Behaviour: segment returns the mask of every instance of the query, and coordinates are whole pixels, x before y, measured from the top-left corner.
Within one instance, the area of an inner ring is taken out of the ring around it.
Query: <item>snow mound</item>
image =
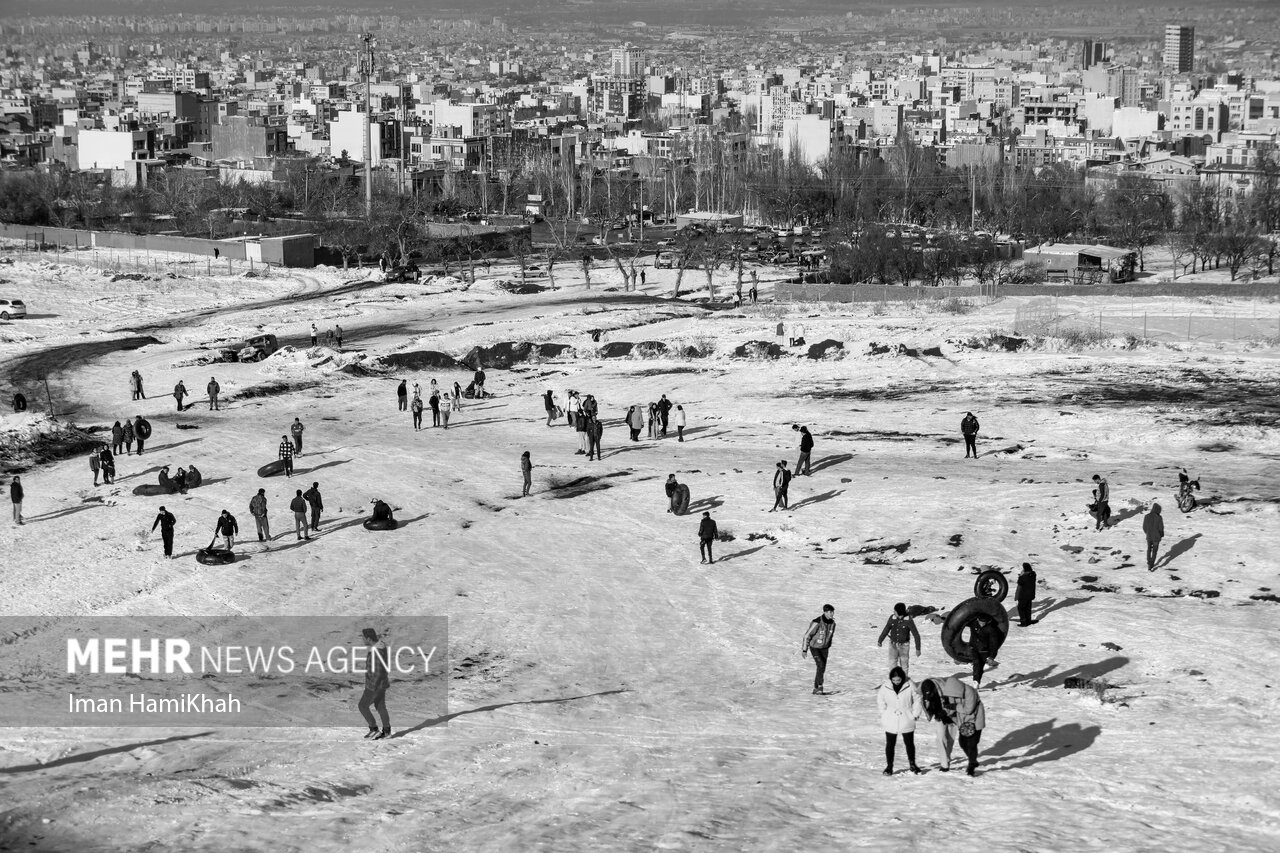
[[[351,371],[356,365],[360,365],[368,357],[362,352],[341,352],[325,346],[319,346],[300,349],[287,345],[282,347],[262,362],[259,371],[267,375],[278,375],[319,369],[325,372]]]

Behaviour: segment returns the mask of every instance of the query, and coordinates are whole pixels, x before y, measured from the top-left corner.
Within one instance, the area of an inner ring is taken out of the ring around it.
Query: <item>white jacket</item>
[[[566,405],[567,412],[576,412],[580,411],[581,403],[579,396],[570,396]]]
[[[678,427],[682,427],[686,426],[686,412],[682,409],[677,409],[674,414],[675,418],[675,425]]]
[[[880,710],[883,730],[890,733],[900,734],[915,731],[917,717],[923,712],[921,695],[916,684],[908,679],[900,691],[895,692],[892,683],[886,680],[879,688],[877,694],[877,703]]]

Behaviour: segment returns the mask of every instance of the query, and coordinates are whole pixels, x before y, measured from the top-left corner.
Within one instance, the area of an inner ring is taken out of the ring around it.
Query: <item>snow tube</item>
[[[941,643],[943,648],[952,659],[959,663],[968,664],[973,662],[974,656],[969,642],[963,638],[965,627],[976,627],[975,617],[985,616],[994,620],[1002,640],[1007,637],[1009,626],[1008,615],[1003,605],[995,598],[970,598],[953,609],[947,617],[941,630]]]
[[[388,519],[375,519],[371,518],[363,521],[363,526],[366,530],[379,531],[393,530],[397,528],[398,524],[394,518]]]
[[[1000,602],[1004,601],[1008,593],[1008,580],[1000,570],[991,569],[982,572],[975,581],[974,590],[974,597],[980,599],[993,599]]]
[[[201,549],[196,552],[196,558],[199,563],[207,565],[214,565],[229,564],[234,562],[236,558],[234,552],[226,549],[216,548],[209,548],[207,549]]]
[[[145,420],[137,421],[135,428],[136,435],[145,441],[150,438],[152,434],[152,428],[149,422]]]
[[[134,495],[150,497],[172,494],[173,490],[163,485],[149,484],[144,484],[135,487],[132,491]]]
[[[688,513],[690,501],[690,491],[687,485],[681,484],[676,488],[675,500],[676,504],[675,511],[675,515],[684,515]]]
[[[284,460],[276,460],[265,465],[258,469],[258,476],[263,477],[268,477],[284,473]]]

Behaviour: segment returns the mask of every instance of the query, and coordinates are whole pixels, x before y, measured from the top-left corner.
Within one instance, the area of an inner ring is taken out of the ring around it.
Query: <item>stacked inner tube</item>
[[[235,555],[233,551],[219,548],[199,549],[196,553],[197,562],[207,565],[216,565],[229,564],[235,562]]]
[[[994,621],[1002,641],[1007,637],[1009,626],[1008,614],[1001,602],[994,598],[970,598],[953,609],[943,623],[941,634],[941,643],[943,648],[952,659],[959,663],[968,664],[974,662],[974,656],[970,643],[964,639],[964,628],[977,628],[977,617],[983,616]]]
[[[981,599],[992,599],[1002,602],[1007,598],[1009,586],[1008,580],[1001,571],[994,569],[989,569],[982,572],[975,581],[974,590],[974,597]]]

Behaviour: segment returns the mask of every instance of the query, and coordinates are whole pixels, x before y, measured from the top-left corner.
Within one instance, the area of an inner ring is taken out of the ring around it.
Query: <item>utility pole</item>
[[[377,45],[376,38],[371,34],[365,34],[361,37],[363,44],[357,68],[363,77],[365,109],[364,128],[365,191],[366,217],[372,218],[372,173],[373,165],[371,103],[371,78],[374,67],[374,49]]]

